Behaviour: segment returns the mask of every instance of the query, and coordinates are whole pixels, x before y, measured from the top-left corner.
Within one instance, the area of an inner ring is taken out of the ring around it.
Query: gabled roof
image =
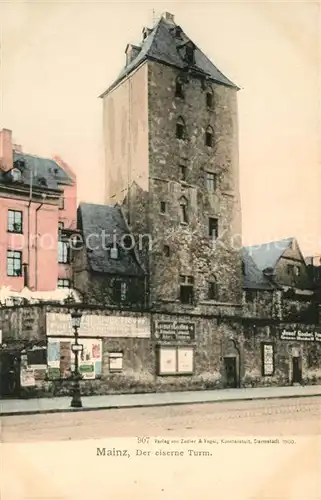
[[[59,190],[59,185],[72,185],[73,182],[70,176],[53,160],[39,157],[27,154],[14,152],[13,155],[13,168],[18,168],[22,174],[19,183],[29,187],[31,182],[33,186],[43,189],[49,188],[47,189]],[[10,177],[10,170],[7,172],[0,172],[0,182],[7,183]]]
[[[284,239],[263,244],[245,247],[247,251],[252,258],[257,268],[262,271],[268,268],[274,269],[278,261],[285,251],[285,250],[291,246],[295,238],[291,237],[291,238]]]
[[[238,89],[239,88],[226,77],[220,71],[210,60],[190,39],[182,30],[180,38],[175,37],[175,33],[176,24],[168,21],[162,17],[139,47],[142,48],[135,59],[123,69],[115,81],[100,97],[103,97],[119,83],[130,73],[146,60],[154,60],[183,70],[190,67],[206,76],[211,80],[224,85]],[[188,65],[184,60],[179,48],[189,42],[194,44],[195,64],[192,66]]]
[[[242,255],[244,268],[243,283],[243,288],[247,289],[264,290],[272,290],[276,288],[264,275],[262,271],[257,268],[254,261],[250,255],[246,247],[242,247]]]
[[[134,250],[125,250],[122,238],[130,233],[121,209],[118,205],[112,206],[84,203],[80,203],[78,210],[78,222],[85,241],[89,242],[91,248],[87,247],[87,258],[89,269],[95,272],[101,273],[132,276],[142,276],[145,274],[143,269],[137,258]],[[115,246],[115,242],[118,247],[118,259],[111,258],[109,247]]]

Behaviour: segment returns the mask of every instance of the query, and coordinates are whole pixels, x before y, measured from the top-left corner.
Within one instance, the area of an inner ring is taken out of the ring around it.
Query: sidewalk
[[[87,396],[82,398],[83,408],[79,409],[74,409],[70,407],[71,397],[31,399],[27,400],[0,400],[0,416],[6,416],[74,411],[106,410],[111,409],[179,405],[186,404],[213,403],[250,400],[270,399],[321,396],[321,385],[316,386],[298,386],[232,389],[226,389],[206,391],[170,392],[162,393],[132,394],[97,396]]]

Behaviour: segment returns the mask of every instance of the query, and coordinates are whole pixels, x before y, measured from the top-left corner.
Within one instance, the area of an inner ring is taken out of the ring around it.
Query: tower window
[[[218,286],[216,278],[214,278],[208,285],[208,299],[211,300],[218,300],[219,293],[218,292]]]
[[[186,135],[186,130],[185,123],[182,117],[179,117],[176,124],[176,137],[179,139],[184,139]]]
[[[187,209],[188,205],[187,201],[185,198],[181,198],[180,203],[180,222],[184,224],[187,224],[188,222],[188,213]]]
[[[164,256],[169,257],[170,255],[170,249],[169,245],[164,245],[163,250]]]
[[[187,175],[187,167],[183,165],[180,165],[180,180],[182,181],[186,181]]]
[[[206,130],[205,138],[205,142],[206,146],[211,147],[213,146],[213,140],[214,134],[213,130],[211,126],[208,126]]]
[[[214,104],[214,100],[213,91],[211,89],[207,89],[206,94],[206,104],[208,108],[212,109]]]
[[[215,192],[217,187],[217,178],[216,174],[209,172],[207,172],[206,175],[206,182],[207,190],[210,192]]]
[[[209,236],[213,238],[213,239],[217,239],[218,237],[218,219],[214,218],[209,218]]]
[[[178,78],[176,79],[175,90],[175,96],[180,98],[184,98],[184,95],[183,84],[180,78]]]
[[[180,299],[181,303],[186,304],[193,304],[194,298],[194,280],[192,276],[180,276]]]
[[[167,203],[165,201],[161,201],[160,204],[160,209],[161,213],[166,213],[167,211]]]

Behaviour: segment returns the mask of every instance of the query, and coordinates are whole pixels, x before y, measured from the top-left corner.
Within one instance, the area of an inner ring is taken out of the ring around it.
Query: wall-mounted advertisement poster
[[[178,373],[183,374],[193,373],[193,366],[194,358],[193,356],[194,352],[193,348],[179,348],[178,351],[178,360],[177,369]]]
[[[263,376],[272,376],[274,373],[274,344],[270,343],[262,343],[262,372]]]
[[[21,355],[20,368],[20,381],[21,387],[31,387],[35,386],[35,379],[34,370],[28,366],[28,360],[27,355],[26,353]]]
[[[175,374],[176,372],[176,349],[174,348],[168,348],[164,347],[159,349],[159,372],[161,375],[164,374]]]
[[[75,356],[71,348],[73,341],[72,339],[60,338],[48,338],[48,349],[47,353],[48,375],[50,379],[68,378],[74,370],[74,364]],[[81,373],[83,379],[94,379],[101,375],[101,361],[102,349],[101,340],[97,339],[79,339],[79,344],[83,346],[82,351],[78,353],[79,372]]]
[[[194,347],[171,347],[163,346],[159,348],[159,375],[183,375],[192,374],[194,371]]]

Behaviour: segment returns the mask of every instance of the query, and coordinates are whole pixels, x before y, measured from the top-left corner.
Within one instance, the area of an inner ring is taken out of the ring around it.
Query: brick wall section
[[[221,301],[241,302],[241,260],[238,248],[234,250],[231,245],[234,236],[241,234],[240,205],[238,182],[237,146],[238,137],[237,126],[236,91],[220,85],[214,86],[215,104],[213,111],[208,111],[205,100],[205,95],[200,79],[191,78],[185,87],[185,100],[174,97],[176,77],[180,74],[176,69],[149,62],[149,94],[148,98],[149,116],[150,226],[153,237],[153,250],[150,260],[151,286],[151,301],[156,302],[165,298],[176,299],[180,274],[194,275],[197,300],[204,299],[207,294],[207,282],[215,275],[220,286]],[[208,233],[208,217],[217,217],[219,221],[219,233],[225,246],[214,248]],[[204,177],[207,170],[218,175],[218,188],[214,195],[208,194]],[[189,225],[181,226],[179,219],[179,200],[183,195],[188,201]],[[187,130],[187,141],[177,139],[175,135],[176,122],[180,115],[184,118]],[[215,132],[215,146],[211,148],[205,145],[205,130],[210,124]],[[179,182],[179,165],[183,160],[187,167],[187,176],[186,183]],[[164,243],[169,244],[171,251],[171,257],[164,257],[162,251]],[[160,213],[160,201],[167,201],[168,211],[165,215]],[[239,240],[234,238],[236,248]]]

